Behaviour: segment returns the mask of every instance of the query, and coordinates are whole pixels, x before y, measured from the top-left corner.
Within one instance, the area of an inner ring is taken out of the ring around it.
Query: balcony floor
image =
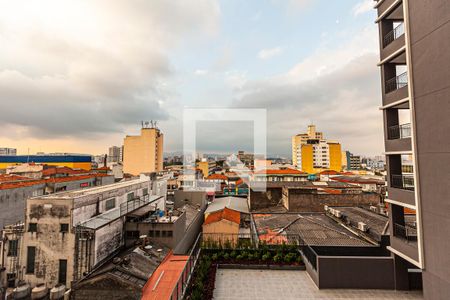
[[[422,293],[415,291],[372,290],[327,289],[319,290],[310,278],[306,271],[289,271],[267,270],[240,270],[218,269],[216,277],[216,284],[214,292],[214,300],[275,299],[381,299],[385,300],[392,299],[423,299]]]

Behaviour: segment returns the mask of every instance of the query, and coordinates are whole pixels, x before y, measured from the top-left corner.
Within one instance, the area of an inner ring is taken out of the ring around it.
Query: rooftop
[[[355,235],[324,214],[322,213],[310,213],[294,214],[290,213],[280,214],[259,214],[253,214],[254,220],[259,239],[271,243],[275,243],[288,242],[290,237],[297,236],[301,238],[307,245],[314,246],[373,246],[373,245]]]
[[[225,197],[221,198],[215,198],[213,202],[209,204],[205,212],[206,214],[222,210],[226,207],[230,209],[244,213],[249,213],[248,203],[246,198],[234,197]]]
[[[224,209],[220,211],[216,211],[209,214],[203,224],[203,225],[207,225],[213,223],[223,220],[227,220],[234,223],[240,224],[240,212],[225,207]]]
[[[348,183],[363,184],[370,184],[385,185],[385,181],[383,180],[359,176],[337,176],[333,177],[330,177],[330,180],[334,180],[340,182]]]
[[[291,169],[285,168],[287,169],[269,169],[257,171],[253,174],[257,175],[261,174],[270,175],[307,175],[307,173],[295,169]]]

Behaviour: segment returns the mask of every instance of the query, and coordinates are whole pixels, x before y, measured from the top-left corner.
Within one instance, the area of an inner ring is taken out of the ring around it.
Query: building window
[[[10,240],[9,243],[8,253],[7,256],[9,256],[16,257],[17,255],[18,244],[18,240],[17,239],[15,240]]]
[[[58,283],[65,285],[66,285],[67,273],[67,260],[59,260],[59,268],[58,279]]]
[[[69,231],[69,224],[65,223],[61,223],[63,224],[60,224],[60,232],[63,233],[68,233]]]
[[[29,223],[28,232],[37,232],[37,223]]]
[[[106,200],[105,206],[105,210],[107,211],[111,209],[115,208],[115,198],[110,199]]]
[[[139,235],[139,231],[126,231],[126,237],[129,238],[139,238],[140,234]]]
[[[29,274],[33,274],[35,270],[35,262],[36,248],[34,247],[27,247],[27,256],[26,273]]]
[[[164,231],[161,231],[161,237],[166,237],[166,231],[162,230]]]
[[[160,236],[160,231],[156,230],[154,232],[155,236],[153,236],[159,238]]]
[[[143,190],[143,194],[144,196],[148,195],[148,188],[144,188]]]
[[[173,231],[167,231],[167,237],[173,237]]]
[[[127,201],[132,201],[134,198],[134,192],[130,192],[132,193],[128,193],[127,196]]]
[[[154,237],[154,231],[150,230],[149,232],[149,236],[152,237]]]

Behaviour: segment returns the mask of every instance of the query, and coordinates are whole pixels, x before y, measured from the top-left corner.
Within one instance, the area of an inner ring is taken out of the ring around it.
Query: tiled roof
[[[384,181],[376,179],[370,178],[366,178],[358,176],[335,176],[337,177],[332,177],[329,179],[333,180],[346,183],[363,184],[375,184],[384,185],[385,183]]]
[[[229,209],[225,207],[223,210],[214,212],[209,214],[206,219],[203,225],[207,225],[213,223],[223,220],[227,220],[235,223],[240,224],[240,212],[230,209]]]
[[[303,172],[295,169],[266,169],[268,170],[264,170],[256,171],[255,174],[278,175],[296,175],[307,174]]]
[[[174,255],[171,251],[155,271],[154,271],[144,287],[143,290],[142,300],[150,300],[169,299],[187,263],[189,256],[184,256]]]
[[[205,212],[206,213],[210,213],[223,210],[226,207],[230,209],[244,213],[249,213],[248,203],[246,198],[234,197],[229,197],[215,198],[211,204],[209,204]]]
[[[211,175],[205,178],[205,180],[228,180],[228,177],[224,175],[220,174],[211,174]]]
[[[56,178],[52,178],[45,180],[49,183],[56,183],[65,182],[76,181],[80,180],[93,178],[100,177],[105,177],[110,175],[104,174],[89,174],[87,175],[80,175],[61,177]]]
[[[42,171],[42,176],[44,176],[44,177],[53,175],[58,174],[82,174],[89,173],[89,171],[80,169],[76,170],[68,167],[58,167],[52,166],[54,167],[48,167]]]
[[[51,183],[57,183],[75,181],[93,178],[109,176],[110,175],[102,174],[89,174],[87,175],[78,175],[62,177],[46,179],[34,180],[24,181],[6,182],[0,183],[0,190],[12,189],[26,187],[40,184]]]
[[[25,180],[29,180],[32,178],[17,175],[13,174],[0,174],[0,182],[7,182],[18,181]]]
[[[35,185],[45,184],[46,182],[46,180],[33,180],[29,181],[24,181],[12,182],[8,182],[0,183],[0,190],[13,189],[27,187]]]

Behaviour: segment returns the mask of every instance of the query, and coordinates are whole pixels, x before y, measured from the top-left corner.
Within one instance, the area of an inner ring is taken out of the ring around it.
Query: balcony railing
[[[386,93],[389,93],[404,87],[408,85],[408,79],[407,72],[405,72],[397,76],[386,81],[386,83],[385,87]]]
[[[416,228],[410,226],[406,226],[394,223],[394,236],[404,240],[407,242],[417,242],[417,232]]]
[[[391,187],[396,188],[409,190],[413,191],[414,189],[414,178],[412,174],[407,174],[409,175],[391,175],[391,183],[390,181]]]
[[[411,137],[411,124],[409,123],[406,124],[398,125],[388,127],[388,139],[390,140],[407,138]]]
[[[384,36],[383,46],[385,47],[387,46],[395,40],[399,38],[400,36],[404,35],[404,23],[401,23],[398,25],[391,31]]]
[[[317,255],[311,247],[307,245],[305,245],[301,250],[303,254],[306,259],[311,265],[314,270],[317,270]]]

